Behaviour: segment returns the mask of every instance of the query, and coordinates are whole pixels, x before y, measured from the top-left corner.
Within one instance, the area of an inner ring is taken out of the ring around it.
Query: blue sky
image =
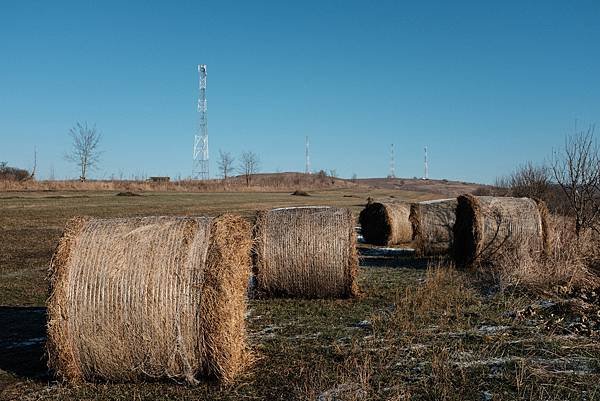
[[[260,155],[262,171],[304,171],[304,136],[310,136],[312,169],[336,169],[341,176],[377,177],[389,173],[389,143],[395,143],[397,176],[422,176],[423,145],[430,147],[430,177],[489,182],[525,161],[542,162],[574,127],[600,122],[600,1],[526,1],[420,2],[382,1],[196,1],[162,2],[12,1],[0,1],[0,159],[17,166],[31,167],[34,146],[38,149],[39,176],[77,177],[77,169],[62,158],[69,145],[68,131],[78,120],[96,124],[103,135],[101,166],[92,176],[108,179],[112,174],[190,176],[193,135],[196,129],[197,63],[208,64],[208,120],[212,176],[216,173],[216,161],[219,148],[236,155],[250,149]]]

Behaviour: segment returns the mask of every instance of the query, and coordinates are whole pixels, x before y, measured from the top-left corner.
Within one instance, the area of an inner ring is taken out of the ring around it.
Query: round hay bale
[[[356,249],[356,235],[354,229],[354,218],[348,209],[328,207],[297,207],[276,209],[258,212],[255,227],[254,273],[257,281],[257,293],[263,296],[284,296],[306,298],[341,298],[353,296],[358,294],[356,279],[358,264]]]
[[[413,239],[416,252],[420,255],[433,255],[449,253],[452,247],[453,237],[453,231],[456,215],[457,200],[453,198],[438,200],[428,201],[411,204],[409,220],[412,226]]]
[[[530,198],[520,198],[462,195],[457,198],[456,221],[454,228],[454,257],[458,266],[469,266],[482,262],[488,262],[492,261],[506,251],[513,252],[518,249],[525,249],[533,254],[548,250],[549,243],[548,213],[544,203]]]
[[[412,228],[409,220],[410,206],[404,203],[393,203],[373,202],[366,205],[359,215],[359,222],[361,226],[363,238],[368,243],[382,246],[395,245],[410,242],[412,239]]]
[[[50,273],[50,296],[48,302],[48,343],[49,367],[61,378],[70,382],[89,380],[126,381],[169,378],[195,384],[199,376],[210,376],[228,382],[240,371],[248,360],[244,319],[246,288],[250,271],[251,230],[249,224],[241,218],[233,215],[224,215],[217,218],[200,217],[196,218],[151,217],[103,220],[90,218],[75,218],[68,223],[51,262]]]

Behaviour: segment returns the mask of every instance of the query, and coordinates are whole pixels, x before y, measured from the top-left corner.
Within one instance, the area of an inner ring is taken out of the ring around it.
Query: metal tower
[[[306,136],[305,151],[305,173],[307,174],[311,174],[310,162],[309,147],[309,140],[308,136]]]
[[[390,149],[390,168],[388,176],[388,178],[396,178],[395,171],[395,159],[394,148],[394,144],[391,144]]]
[[[424,175],[423,179],[426,180],[428,180],[429,165],[428,164],[428,153],[427,146],[425,146],[424,149]]]
[[[199,96],[197,105],[199,116],[198,131],[194,138],[193,155],[193,166],[192,179],[209,180],[209,155],[208,140],[207,117],[206,83],[207,77],[207,67],[204,63],[198,66],[199,80]]]

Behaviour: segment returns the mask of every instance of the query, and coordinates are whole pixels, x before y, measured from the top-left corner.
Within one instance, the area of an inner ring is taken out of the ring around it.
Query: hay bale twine
[[[413,239],[416,252],[420,255],[432,255],[449,253],[452,247],[453,237],[453,231],[456,215],[457,200],[454,198],[415,203],[411,205],[409,219],[412,226]]]
[[[328,207],[296,207],[292,208],[282,208],[258,212],[256,217],[255,236],[254,272],[257,282],[257,293],[263,296],[285,296],[307,298],[341,298],[353,296],[358,294],[356,279],[358,264],[356,249],[356,235],[354,229],[354,218],[348,209]]]
[[[51,262],[50,273],[50,296],[48,302],[48,364],[62,379],[72,382],[87,380],[127,381],[168,378],[196,383],[199,376],[214,377],[225,382],[229,381],[242,369],[248,358],[244,320],[246,287],[250,271],[251,230],[249,224],[241,218],[233,215],[224,215],[217,218],[199,217],[151,217],[103,220],[90,218],[75,218],[68,223]]]
[[[410,208],[409,204],[403,203],[373,202],[366,205],[359,215],[359,222],[361,226],[363,238],[367,243],[384,246],[406,243],[412,241],[412,228],[409,220]]]
[[[469,266],[483,262],[491,262],[505,252],[513,252],[524,249],[533,254],[548,250],[549,243],[548,213],[544,202],[528,198],[520,198],[462,195],[457,200],[456,222],[454,228],[454,257],[458,266]]]

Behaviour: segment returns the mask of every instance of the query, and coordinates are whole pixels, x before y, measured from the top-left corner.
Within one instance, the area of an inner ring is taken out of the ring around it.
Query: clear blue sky
[[[490,182],[523,161],[543,161],[573,128],[576,118],[580,127],[600,121],[600,1],[474,1],[470,2],[332,1],[241,1],[117,2],[4,0],[0,4],[0,158],[15,166],[31,167],[34,145],[38,150],[40,178],[46,177],[53,168],[56,177],[77,177],[77,170],[62,158],[69,146],[68,129],[78,121],[95,122],[102,133],[104,154],[95,178],[134,174],[184,176],[190,175],[193,136],[196,128],[197,63],[208,64],[208,120],[211,156],[211,174],[215,174],[218,148],[238,155],[246,149],[259,153],[263,171],[304,171],[304,136],[310,135],[313,169],[335,169],[342,176],[376,177],[389,173],[389,143],[395,143],[398,176],[422,176],[423,145],[430,146],[430,177]]]

